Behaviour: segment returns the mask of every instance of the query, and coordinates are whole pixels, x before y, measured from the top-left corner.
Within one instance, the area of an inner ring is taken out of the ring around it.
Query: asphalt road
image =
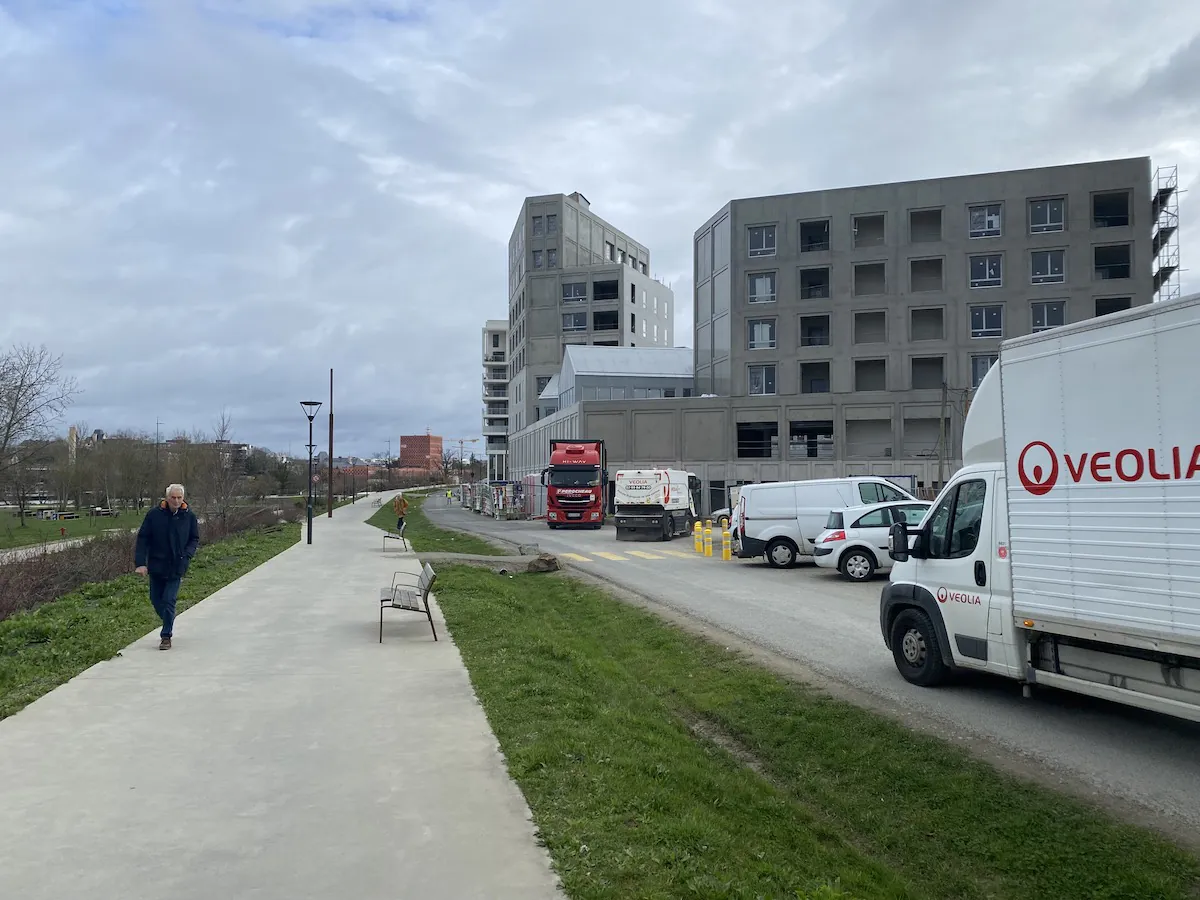
[[[884,577],[863,586],[846,582],[835,573],[804,563],[791,570],[775,570],[760,562],[698,557],[688,536],[669,543],[617,542],[612,528],[595,531],[550,531],[543,522],[499,522],[455,507],[444,507],[432,496],[425,509],[435,523],[524,543],[534,543],[558,556],[566,566],[589,572],[800,663],[828,679],[865,693],[880,705],[936,733],[980,748],[986,755],[1042,781],[1055,782],[1127,810],[1134,818],[1168,829],[1188,843],[1200,847],[1200,725],[1039,687],[1031,699],[1022,699],[1018,683],[988,676],[966,675],[953,684],[935,689],[918,688],[903,681],[882,641],[878,621],[878,603]]]

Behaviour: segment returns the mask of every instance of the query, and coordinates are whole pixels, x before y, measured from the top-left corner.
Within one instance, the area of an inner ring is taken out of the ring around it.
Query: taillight
[[[847,540],[846,539],[845,531],[839,530],[838,531],[834,531],[827,535],[822,541],[822,543],[827,543]]]

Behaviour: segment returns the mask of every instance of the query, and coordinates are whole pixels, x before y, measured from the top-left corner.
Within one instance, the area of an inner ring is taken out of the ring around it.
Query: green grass
[[[1084,804],[1002,774],[958,749],[758,668],[739,657],[590,587],[560,576],[526,575],[510,578],[456,565],[440,570],[437,597],[483,706],[571,898],[797,897],[829,882],[856,898],[942,898],[946,900],[1176,898],[1200,897],[1200,862],[1150,832],[1115,822]]]
[[[504,555],[504,551],[478,537],[437,527],[432,524],[422,509],[423,502],[431,498],[434,503],[446,501],[444,494],[418,495],[406,491],[405,496],[410,501],[406,519],[405,536],[416,552],[450,552],[481,555]],[[382,506],[367,521],[372,525],[383,530],[395,530],[396,518],[390,503],[395,494],[386,494]]]
[[[123,648],[160,625],[149,601],[146,579],[132,574],[111,581],[92,584],[52,602],[0,622],[0,720],[11,715],[94,664],[113,657]],[[298,542],[301,528],[296,523],[242,533],[201,548],[182,583],[176,611],[181,612]]]
[[[54,521],[26,517],[24,527],[18,518],[7,510],[0,512],[0,550],[31,545],[63,539],[60,529],[66,529],[65,539],[96,536],[106,530],[117,528],[136,528],[140,523],[140,517],[135,513],[115,518],[82,516],[77,519]]]

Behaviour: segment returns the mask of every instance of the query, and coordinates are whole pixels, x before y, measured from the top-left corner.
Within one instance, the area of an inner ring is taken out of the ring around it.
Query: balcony
[[[493,351],[485,355],[484,361],[488,363],[506,363],[506,355],[504,351]]]
[[[506,436],[508,431],[507,425],[494,425],[484,424],[482,432],[483,436],[488,437],[497,437]]]

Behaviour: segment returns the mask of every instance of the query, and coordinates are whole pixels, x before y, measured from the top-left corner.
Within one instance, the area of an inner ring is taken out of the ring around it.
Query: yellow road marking
[[[616,561],[627,561],[627,558],[619,554],[604,552],[597,552],[596,555],[604,559]]]
[[[643,551],[632,551],[628,551],[630,555],[644,559],[657,560],[665,559],[665,557],[657,554]]]
[[[674,557],[683,558],[693,558],[701,555],[694,552],[688,552],[676,550],[662,550],[658,552],[667,554]]]
[[[563,557],[576,562],[591,562],[592,560],[588,557],[574,553],[564,553],[559,554]]]

